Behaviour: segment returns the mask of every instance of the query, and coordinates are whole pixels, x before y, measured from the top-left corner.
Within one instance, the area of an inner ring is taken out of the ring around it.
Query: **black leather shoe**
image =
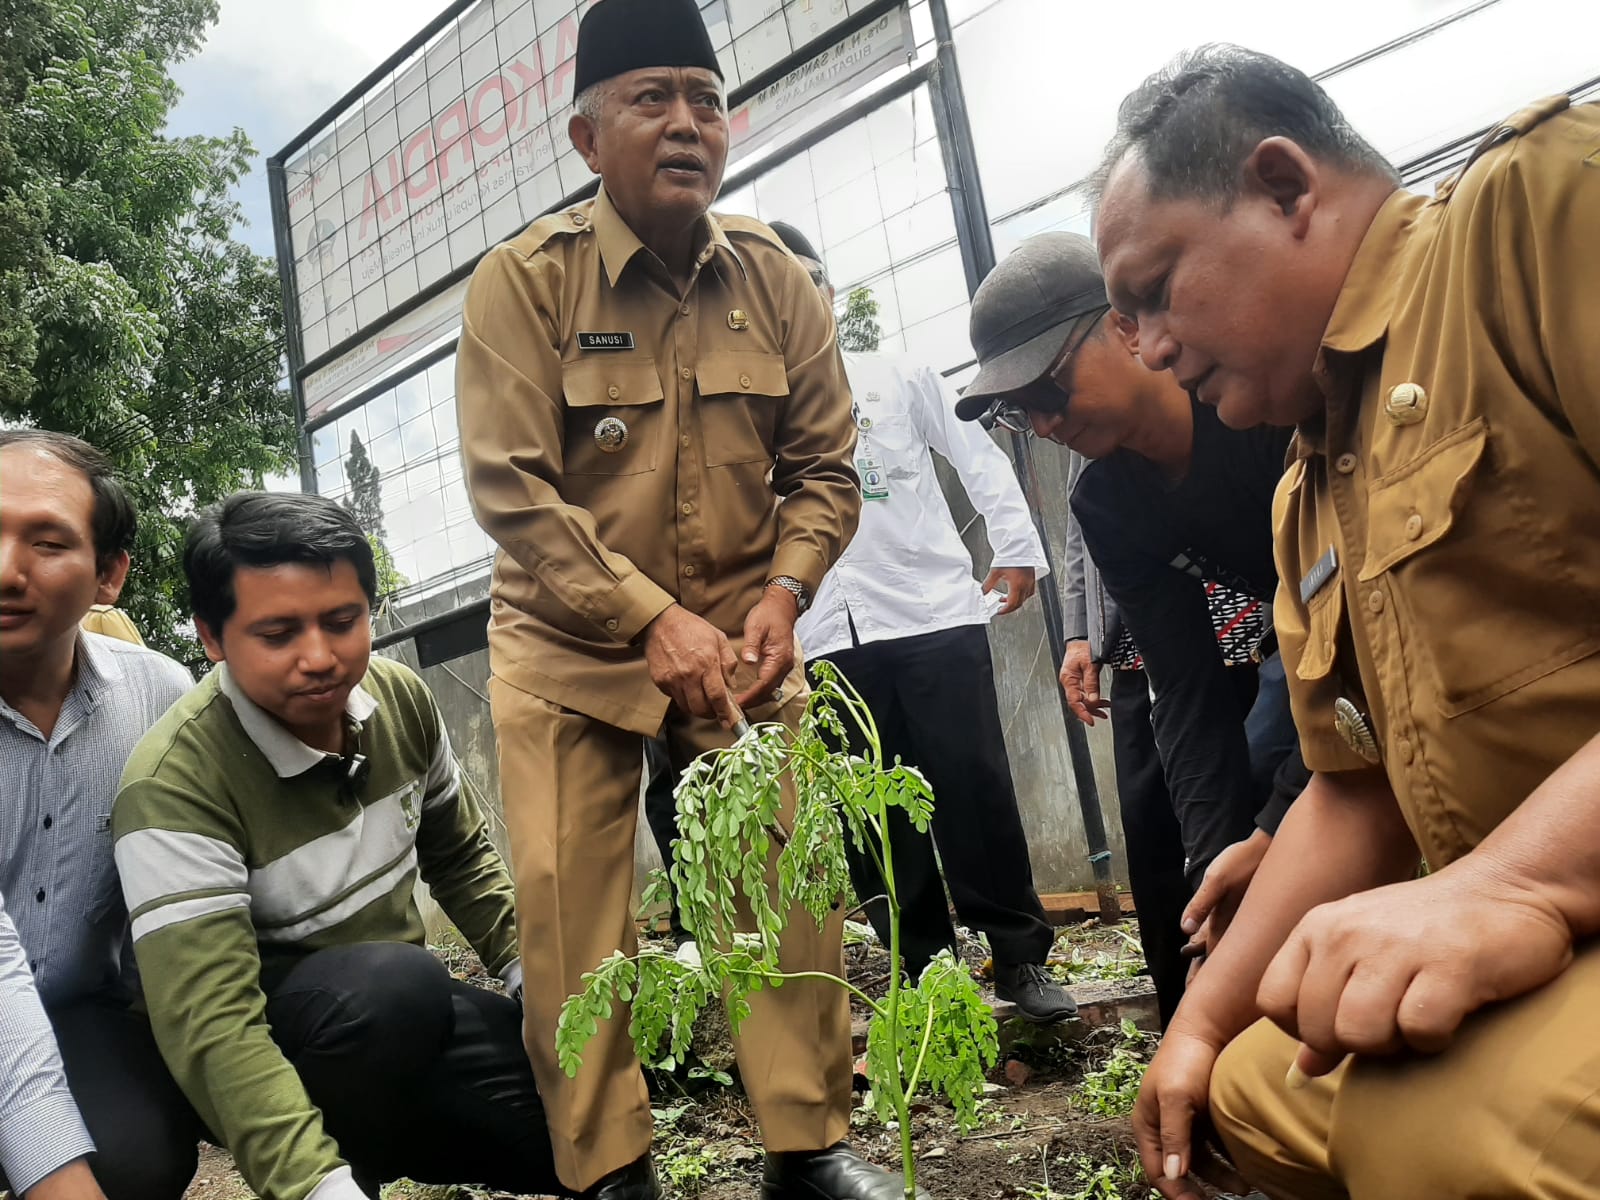
[[[1077,1014],[1077,1005],[1071,996],[1051,975],[1044,965],[1029,963],[1005,964],[997,962],[994,967],[995,989],[998,998],[1013,1003],[1021,1017],[1035,1024],[1049,1024],[1065,1020]]]
[[[647,1154],[638,1160],[603,1177],[580,1195],[580,1200],[661,1200],[663,1194],[654,1169],[652,1157]]]
[[[866,1162],[843,1142],[825,1150],[806,1152],[768,1153],[762,1187],[762,1200],[904,1200],[904,1186],[902,1177]],[[931,1200],[920,1186],[916,1193],[918,1200]]]

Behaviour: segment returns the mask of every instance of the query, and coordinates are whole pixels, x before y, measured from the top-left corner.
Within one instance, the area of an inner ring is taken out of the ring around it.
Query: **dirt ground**
[[[1002,1056],[990,1075],[979,1129],[962,1136],[946,1103],[926,1100],[913,1111],[919,1181],[936,1200],[1143,1200],[1155,1194],[1143,1183],[1126,1116],[1109,1114],[1124,1108],[1137,1084],[1138,1071],[1154,1049],[1154,1038],[1113,1021],[1092,1029],[1079,1020],[1049,1031],[1010,1021],[1001,1030]],[[658,1129],[654,1154],[669,1196],[701,1200],[755,1200],[763,1162],[753,1115],[737,1084],[725,1085],[714,1073],[726,1063],[726,1049],[712,1044],[705,1050],[710,1066],[651,1078]],[[1134,923],[1108,929],[1092,924],[1063,930],[1052,958],[1054,969],[1096,1019],[1148,1010],[1149,981],[1142,974]],[[251,1196],[225,1152],[207,1147],[186,1200],[244,1200]],[[862,1155],[887,1167],[899,1166],[899,1137],[863,1107],[857,1107],[850,1141]],[[872,994],[887,984],[887,956],[871,939],[847,948],[851,979]],[[385,1188],[385,1200],[501,1200],[497,1195],[465,1186],[428,1186],[402,1181]],[[455,947],[436,948],[455,975],[493,986],[472,954]],[[963,942],[963,954],[981,974],[984,955],[981,943]]]

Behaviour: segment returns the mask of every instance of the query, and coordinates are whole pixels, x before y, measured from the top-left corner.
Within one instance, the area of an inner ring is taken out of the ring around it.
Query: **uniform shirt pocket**
[[[1561,576],[1546,530],[1529,512],[1526,498],[1495,464],[1495,442],[1487,423],[1481,416],[1431,443],[1409,462],[1369,483],[1367,550],[1360,581],[1388,578],[1403,641],[1435,688],[1438,710],[1447,718],[1473,711],[1594,651],[1596,624],[1592,599]]]
[[[754,462],[769,464],[773,461],[778,409],[790,393],[783,355],[752,351],[714,351],[706,354],[697,367],[696,376],[704,456],[708,468]]]
[[[1373,481],[1369,488],[1367,549],[1359,580],[1366,583],[1417,553],[1437,543],[1448,534],[1469,489],[1470,480],[1483,456],[1488,435],[1481,417],[1433,444],[1418,460]]]
[[[655,470],[664,423],[664,393],[654,360],[646,357],[621,359],[594,357],[562,365],[562,385],[565,402],[564,473],[570,476],[626,476]]]

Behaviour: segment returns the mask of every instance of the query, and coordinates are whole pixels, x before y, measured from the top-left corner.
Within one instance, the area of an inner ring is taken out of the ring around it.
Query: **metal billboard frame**
[[[457,18],[483,0],[452,0],[445,9],[266,161],[274,240],[283,301],[289,377],[299,431],[298,460],[302,488],[314,490],[308,434],[324,421],[308,425],[304,386],[307,377],[358,347],[366,338],[462,283],[500,240],[383,314],[382,319],[362,327],[307,361],[302,354],[303,341],[289,209],[287,162],[358,104],[390,74],[422,50]],[[742,84],[727,96],[730,111],[783,79],[791,72],[841,41],[867,29],[898,8],[910,12],[912,0],[876,0]],[[599,181],[590,181],[545,210],[556,212],[595,194]],[[377,392],[406,376],[394,370],[363,391]],[[353,407],[347,398],[337,404],[341,412]]]

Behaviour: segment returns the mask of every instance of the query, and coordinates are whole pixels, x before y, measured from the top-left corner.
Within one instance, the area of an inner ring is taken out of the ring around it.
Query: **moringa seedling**
[[[697,1014],[713,999],[723,995],[735,1034],[748,1014],[751,993],[798,979],[824,980],[847,990],[871,1009],[866,1066],[878,1117],[898,1123],[906,1200],[916,1197],[910,1104],[920,1089],[944,1094],[964,1132],[977,1126],[986,1070],[997,1061],[997,1025],[966,965],[946,951],[914,983],[903,978],[900,913],[887,823],[890,810],[899,808],[920,832],[927,833],[935,800],[923,775],[907,765],[883,762],[881,737],[864,699],[832,665],[823,662],[796,732],[776,723],[757,724],[727,749],[712,751],[688,766],[676,790],[679,834],[670,871],[684,924],[703,951],[698,970],[655,948],[611,956],[583,977],[584,989],[564,1003],[555,1040],[560,1063],[569,1076],[577,1074],[587,1042],[620,1005],[628,1006],[629,1031],[641,1060],[671,1066],[687,1055]],[[887,996],[875,1000],[841,977],[825,972],[783,972],[778,947],[787,920],[811,919],[822,926],[851,893],[844,837],[848,837],[880,867],[889,917],[891,968]],[[666,873],[657,871],[646,888],[645,905],[655,906],[671,895]],[[793,810],[785,810],[785,791],[792,792]],[[740,920],[741,900],[750,916]]]

